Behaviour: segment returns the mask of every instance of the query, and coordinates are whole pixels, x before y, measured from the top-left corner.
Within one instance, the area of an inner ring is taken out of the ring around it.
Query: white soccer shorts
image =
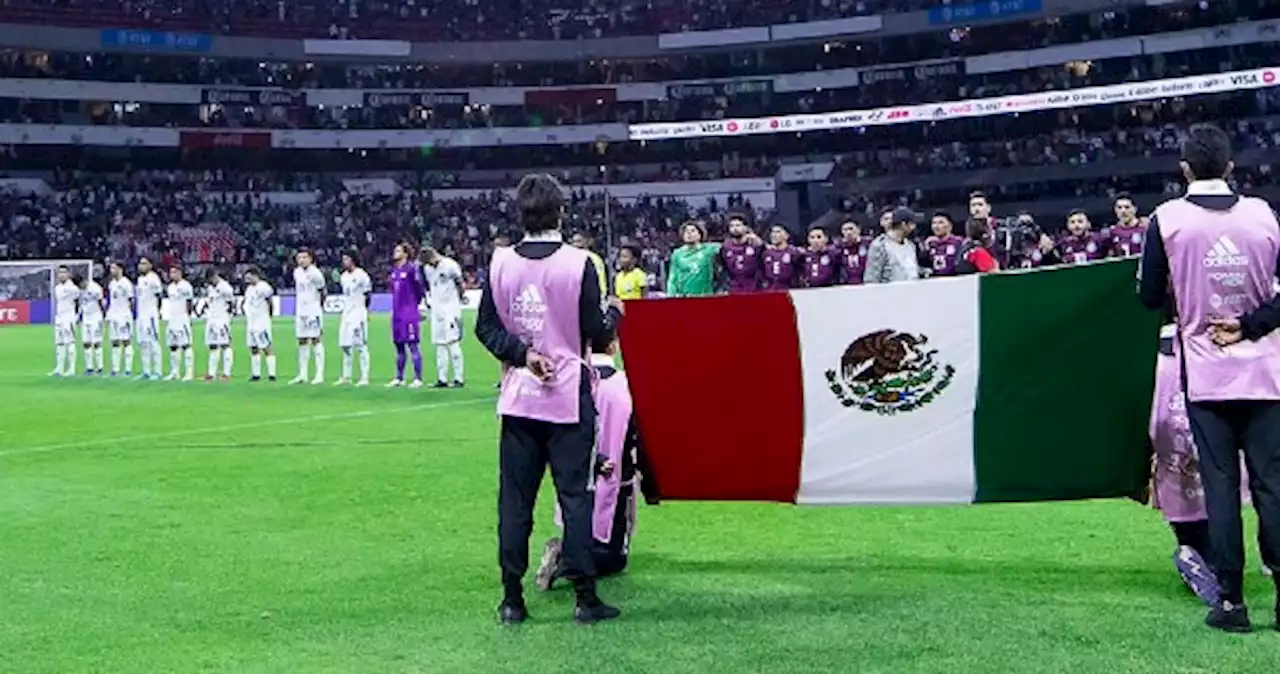
[[[159,340],[159,322],[157,317],[139,317],[136,324],[137,343],[142,344],[158,344]]]
[[[246,329],[247,344],[250,349],[266,349],[272,345],[272,326],[269,322],[264,324],[250,324]]]
[[[226,347],[231,345],[231,331],[229,322],[223,321],[206,320],[205,327],[205,342],[206,346],[211,348],[220,347]]]
[[[308,316],[298,315],[295,319],[295,334],[297,339],[319,339],[322,335],[322,318],[319,316]]]
[[[344,349],[367,346],[368,323],[367,319],[351,318],[349,319],[344,317],[340,323],[339,340],[339,347]]]
[[[113,342],[130,342],[133,338],[133,321],[131,316],[124,316],[122,317],[109,317],[108,322],[111,338]]]
[[[187,322],[170,322],[166,324],[166,342],[169,348],[187,348],[191,346],[192,334],[191,324],[188,320]]]
[[[432,318],[432,343],[438,345],[447,345],[462,341],[462,317],[460,311],[433,311]]]
[[[59,346],[75,344],[76,342],[75,327],[76,323],[74,319],[70,320],[63,319],[55,322],[55,344]]]
[[[104,324],[101,318],[95,319],[86,319],[81,322],[81,342],[87,344],[95,345],[103,343],[103,336]]]

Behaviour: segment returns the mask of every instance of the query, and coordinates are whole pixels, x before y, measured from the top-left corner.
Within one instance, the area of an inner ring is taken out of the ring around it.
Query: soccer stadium
[[[1280,220],[1270,206],[1280,200],[1280,0],[466,0],[5,0],[0,18],[0,673],[634,673],[1252,673],[1280,663],[1280,355]]]

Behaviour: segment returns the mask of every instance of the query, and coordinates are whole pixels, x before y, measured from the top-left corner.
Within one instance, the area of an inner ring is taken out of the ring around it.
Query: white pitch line
[[[38,454],[95,445],[115,444],[144,441],[201,434],[215,434],[233,431],[284,425],[290,425],[370,417],[392,414],[443,408],[485,402],[492,402],[496,399],[490,396],[460,400],[436,402],[404,407],[320,415],[296,418],[285,418],[231,425],[102,439],[93,439],[70,443],[19,448],[10,450],[0,451],[0,458],[12,456]]]

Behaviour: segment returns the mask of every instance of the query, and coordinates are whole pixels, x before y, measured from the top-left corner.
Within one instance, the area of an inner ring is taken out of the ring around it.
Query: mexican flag
[[[1136,259],[1069,267],[881,285],[799,290],[783,293],[629,302],[622,328],[623,350],[643,441],[664,497],[676,500],[755,500],[818,504],[931,504],[1079,499],[1140,495],[1149,481],[1148,423],[1161,316],[1141,307],[1135,295]]]

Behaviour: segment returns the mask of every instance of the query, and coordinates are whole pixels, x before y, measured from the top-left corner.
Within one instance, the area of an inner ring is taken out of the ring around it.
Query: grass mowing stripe
[[[495,399],[492,395],[460,400],[445,401],[395,408],[377,409],[294,418],[283,418],[264,421],[184,430],[101,439],[92,439],[69,443],[19,448],[10,450],[0,451],[0,458],[11,456],[37,454],[97,445],[136,442],[191,435],[220,433],[276,426],[357,419],[383,415],[452,407],[486,401],[491,402]]]

